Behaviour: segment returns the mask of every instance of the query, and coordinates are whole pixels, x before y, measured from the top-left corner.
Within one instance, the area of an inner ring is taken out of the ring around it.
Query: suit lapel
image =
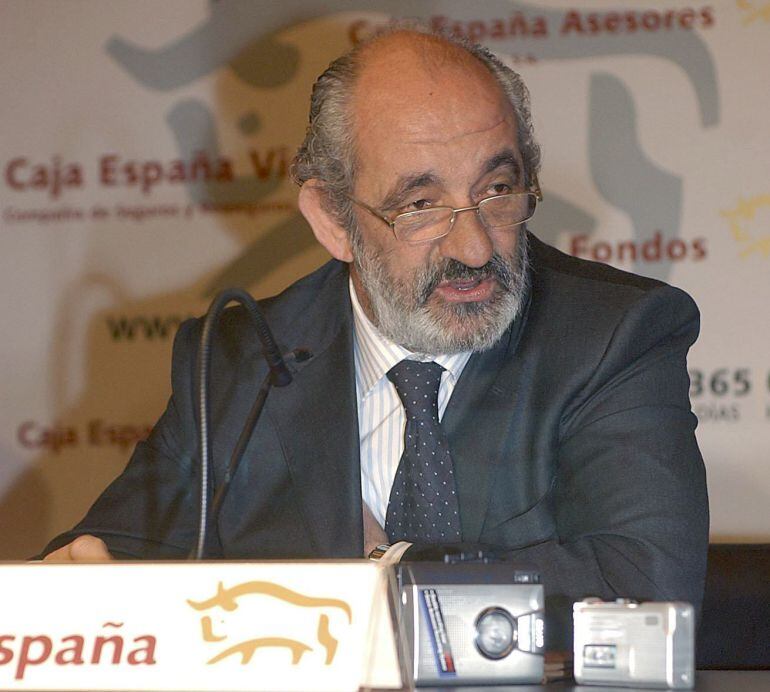
[[[312,360],[298,366],[294,381],[287,387],[273,390],[268,401],[269,415],[278,431],[293,483],[298,492],[298,507],[303,516],[318,555],[333,557],[361,556],[363,549],[358,425],[353,354],[352,320],[345,273],[342,282],[335,276],[335,287],[319,297],[314,315],[307,315],[309,328],[303,331],[309,336],[306,342],[313,354]],[[326,323],[312,325],[316,317]]]
[[[524,310],[493,348],[486,352],[474,354],[464,369],[445,412],[442,423],[448,438],[457,484],[463,542],[477,542],[481,533],[488,506],[491,472],[510,426],[512,402],[496,384],[506,366],[510,366],[523,329],[529,305],[528,299]]]

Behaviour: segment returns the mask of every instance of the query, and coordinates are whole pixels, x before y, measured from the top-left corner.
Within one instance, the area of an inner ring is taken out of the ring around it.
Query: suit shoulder
[[[299,279],[278,294],[258,301],[261,308],[269,315],[280,319],[281,314],[301,315],[303,311],[316,304],[318,300],[328,292],[343,289],[347,290],[348,272],[345,264],[335,260],[330,260],[309,274]]]
[[[616,269],[603,264],[569,256],[547,245],[530,235],[532,283],[532,303],[528,323],[532,331],[543,337],[551,338],[563,345],[574,337],[586,348],[592,342],[598,353],[602,352],[609,340],[621,330],[632,328],[640,342],[685,328],[693,333],[692,340],[697,335],[699,320],[698,308],[687,293],[660,281]]]
[[[621,271],[601,264],[568,256],[532,238],[532,297],[518,354],[540,381],[543,392],[563,392],[572,409],[601,391],[606,384],[638,367],[649,368],[651,373],[659,372],[657,363],[669,362],[669,357],[679,359],[679,374],[686,373],[684,356],[699,334],[699,315],[695,303],[686,293],[663,282]]]
[[[638,301],[652,300],[679,305],[684,309],[697,311],[694,302],[687,293],[662,281],[618,269],[602,263],[570,256],[544,243],[530,233],[529,238],[530,245],[533,289],[540,299],[564,301],[573,310],[579,302],[586,302],[593,311],[601,307],[612,313],[615,309],[623,311]]]
[[[328,305],[339,305],[341,295],[347,295],[348,272],[343,263],[332,260],[289,286],[277,295],[258,300],[257,304],[279,345],[292,343],[312,333],[315,341],[329,331],[337,328],[336,322],[341,311],[328,309]],[[224,310],[214,331],[217,348],[230,358],[248,357],[262,351],[255,333],[255,323],[243,305],[233,305]],[[201,316],[187,321],[181,325],[176,341],[182,350],[186,350],[189,344],[197,344],[205,317]]]
[[[563,277],[590,282],[596,282],[645,291],[667,285],[658,280],[624,271],[599,262],[582,259],[567,254],[537,239],[534,235],[530,234],[529,239],[533,260],[533,267],[535,271],[557,274]]]
[[[341,330],[345,329],[352,320],[348,286],[348,266],[336,260],[331,260],[306,276],[299,279],[277,295],[259,300],[258,305],[280,347],[285,351],[301,346],[310,348],[316,354],[322,352]],[[227,320],[223,321],[223,331],[232,341],[243,340],[242,329],[253,329],[253,325],[249,326],[250,319],[243,310],[236,308],[233,325],[235,329],[231,330]]]

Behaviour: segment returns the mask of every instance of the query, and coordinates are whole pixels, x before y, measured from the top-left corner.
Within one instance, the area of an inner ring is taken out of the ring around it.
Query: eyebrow
[[[489,159],[484,166],[482,176],[493,172],[501,168],[508,168],[513,172],[516,182],[521,182],[522,178],[522,172],[520,163],[511,149],[506,149],[497,154]]]
[[[440,179],[438,175],[431,171],[425,171],[400,177],[379,205],[382,210],[387,211],[395,209],[401,206],[408,194],[414,190],[428,186],[440,184]]]
[[[402,205],[405,198],[414,190],[434,185],[440,185],[442,180],[434,171],[425,171],[419,173],[409,174],[399,178],[380,203],[378,208],[384,211],[391,211]],[[485,163],[479,177],[482,177],[502,168],[506,168],[512,171],[516,182],[520,182],[522,178],[521,165],[511,149],[505,149],[492,157]]]

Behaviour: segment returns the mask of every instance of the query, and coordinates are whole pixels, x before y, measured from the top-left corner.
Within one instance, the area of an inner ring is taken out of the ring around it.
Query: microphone
[[[190,555],[193,559],[202,559],[204,555],[208,525],[216,519],[233,478],[264,405],[271,386],[283,387],[291,383],[293,377],[286,364],[287,360],[299,363],[312,358],[312,352],[301,347],[282,356],[266,321],[253,297],[242,289],[232,288],[221,291],[214,299],[205,318],[201,333],[197,364],[198,376],[198,399],[200,422],[199,434],[200,454],[200,506],[198,540]],[[209,477],[212,454],[209,426],[209,405],[208,388],[211,359],[211,337],[223,310],[230,302],[237,302],[245,308],[255,325],[269,370],[261,385],[254,403],[234,449],[223,482],[214,495],[210,518],[208,509]]]
[[[199,373],[204,374],[203,366],[207,370],[210,363],[210,344],[211,334],[216,325],[223,310],[231,302],[236,302],[246,309],[255,325],[272,378],[272,384],[276,386],[285,386],[291,383],[293,377],[287,368],[270,329],[254,298],[243,289],[231,288],[222,291],[214,298],[205,319],[200,343],[201,347],[199,353]],[[201,385],[206,381],[202,377]]]
[[[305,348],[300,347],[295,349],[290,352],[283,355],[284,361],[292,361],[297,363],[301,363],[310,359],[314,356],[311,351]]]

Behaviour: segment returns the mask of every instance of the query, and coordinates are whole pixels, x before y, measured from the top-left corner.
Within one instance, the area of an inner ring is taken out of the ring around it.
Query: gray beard
[[[385,337],[413,352],[435,355],[487,350],[494,346],[511,323],[521,313],[528,289],[528,248],[527,237],[523,226],[516,231],[520,235],[513,254],[506,258],[496,253],[484,267],[471,268],[453,259],[417,272],[410,283],[392,278],[377,253],[364,246],[358,233],[351,234],[356,269],[368,297],[375,325]],[[470,280],[489,276],[496,278],[500,290],[487,302],[447,303],[437,306],[428,302],[435,288],[444,280]]]

